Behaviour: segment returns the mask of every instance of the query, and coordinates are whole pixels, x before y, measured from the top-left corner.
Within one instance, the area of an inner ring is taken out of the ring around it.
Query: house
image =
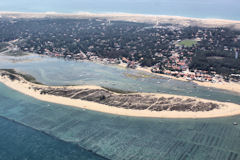
[[[127,65],[128,69],[129,68],[135,69],[136,67],[136,65],[134,61],[129,61]]]
[[[129,61],[127,58],[123,57],[122,58],[122,62],[126,63],[130,62]]]

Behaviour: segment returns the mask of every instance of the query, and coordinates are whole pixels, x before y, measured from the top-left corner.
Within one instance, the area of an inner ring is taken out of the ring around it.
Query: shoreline
[[[4,11],[0,11],[0,18],[2,17],[15,18],[60,18],[58,17],[67,18],[98,18],[103,19],[128,21],[132,22],[147,23],[156,24],[156,22],[165,23],[170,23],[175,25],[186,26],[191,26],[212,27],[229,27],[231,28],[240,30],[240,20],[223,19],[215,18],[197,18],[191,17],[177,16],[152,14],[148,14],[126,13],[120,13],[122,12],[117,13],[113,12],[114,13],[109,12],[105,13],[80,12],[74,13],[68,13],[46,12],[22,12]]]
[[[202,82],[194,80],[193,80],[189,82],[191,82],[200,86],[209,88],[218,89],[224,90],[232,92],[239,94],[240,94],[240,83],[232,82],[218,82],[214,83],[210,82]],[[151,67],[146,68],[142,67],[137,67],[135,70],[144,72],[153,74],[154,75],[160,76],[168,78],[175,80],[187,82],[189,81],[185,79],[180,77],[181,78],[179,78],[169,75],[164,74],[156,73],[151,72]],[[117,66],[126,68],[127,66],[127,64],[121,63],[122,64],[118,64]]]
[[[85,17],[91,18],[95,17],[96,18],[117,18],[128,21],[141,21],[141,20],[143,16],[143,21],[147,20],[146,23],[152,23],[158,21],[160,17],[160,22],[165,22],[169,20],[170,23],[173,22],[173,25],[175,20],[182,23],[182,22],[186,21],[187,22],[189,26],[192,22],[194,26],[193,20],[201,22],[202,21],[203,21],[210,24],[210,22],[215,24],[220,24],[216,22],[217,21],[222,22],[224,23],[219,23],[222,25],[231,24],[235,24],[239,25],[239,30],[240,28],[240,21],[225,20],[217,19],[209,19],[191,18],[176,16],[167,16],[161,15],[157,16],[151,15],[138,14],[118,13],[112,13],[114,14],[106,13],[107,14],[101,13],[98,14],[94,13],[85,13],[71,14],[63,13],[65,14],[57,13],[35,13],[31,14],[29,11],[29,13],[19,12],[1,12],[0,10],[0,18],[5,16],[11,18],[22,18],[20,17],[27,18],[31,18],[36,17],[34,18],[53,17],[59,17],[72,18],[70,17],[76,18]],[[195,80],[191,81],[191,82],[200,86],[206,87],[209,88],[215,88],[233,92],[240,94],[240,83],[232,82],[210,83],[212,82],[200,82]],[[150,68],[137,67],[136,70],[142,71],[150,73],[154,75],[170,78],[176,80],[185,81],[185,82],[189,81],[184,78],[177,78],[173,76],[164,74],[155,73],[151,72]],[[118,65],[120,66],[124,66],[125,68],[125,65]]]
[[[137,66],[137,68],[135,69],[131,69],[134,70],[139,71],[147,73],[154,75],[163,77],[179,81],[188,82],[190,82],[200,86],[215,89],[219,89],[232,92],[239,94],[240,94],[240,82],[218,82],[214,83],[210,82],[202,82],[194,80],[190,81],[186,80],[185,78],[181,77],[178,78],[170,75],[158,73],[155,73],[151,71],[151,67],[145,67]],[[105,64],[100,61],[80,60],[86,62],[99,64],[109,66],[116,67],[124,69],[128,69],[126,63],[114,64]],[[34,55],[43,56],[38,54],[33,53],[33,55]],[[27,60],[26,61],[27,63]]]
[[[240,114],[240,105],[224,102],[219,102],[211,100],[207,100],[198,98],[193,99],[200,100],[203,102],[209,102],[218,104],[222,107],[208,111],[200,111],[196,112],[190,111],[158,111],[144,110],[128,109],[115,107],[90,101],[69,98],[58,96],[45,94],[41,94],[39,91],[34,89],[33,87],[40,87],[47,88],[51,86],[47,86],[38,84],[34,84],[30,82],[25,80],[21,77],[17,77],[21,79],[12,81],[5,76],[0,76],[0,82],[12,89],[29,96],[42,101],[59,104],[80,108],[90,110],[111,114],[125,116],[139,117],[160,118],[190,118],[194,119],[201,118],[210,118],[225,117],[232,116]],[[64,86],[65,88],[72,89],[104,89],[97,86]],[[165,97],[188,98],[190,97],[185,96],[178,96],[167,94],[159,94],[143,93],[139,93],[139,95],[153,95],[157,97],[163,96]],[[52,88],[62,88],[64,87],[58,86]]]

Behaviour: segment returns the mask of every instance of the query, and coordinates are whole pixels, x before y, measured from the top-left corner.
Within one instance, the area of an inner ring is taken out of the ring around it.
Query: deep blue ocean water
[[[116,160],[172,160],[176,159],[181,160],[189,159],[196,160],[210,159],[215,160],[240,160],[240,125],[234,126],[232,122],[237,122],[240,124],[240,116],[229,117],[225,118],[203,119],[169,119],[139,118],[113,115],[90,111],[77,108],[44,102],[32,98],[12,90],[0,83],[0,160],[39,159],[62,159],[66,160],[83,159],[104,159],[104,158]],[[148,78],[134,78],[126,76],[125,73],[135,75],[147,73],[105,65],[88,62],[65,61],[60,59],[47,57],[42,57],[38,55],[27,55],[29,56],[17,57],[0,56],[0,68],[13,68],[19,71],[30,74],[36,77],[38,81],[51,85],[90,84],[116,88],[126,90],[127,89],[146,92],[160,92],[201,97],[223,101],[231,100],[232,102],[240,104],[240,96],[239,94],[226,91],[201,87],[190,83],[172,80],[150,74]]]
[[[106,160],[104,158],[84,149],[80,147],[75,144],[65,142],[55,138],[49,135],[44,134],[44,133],[25,126],[8,119],[0,117],[0,159],[3,160]]]
[[[104,159],[96,155],[115,160],[172,160],[184,160],[188,159],[195,160],[240,160],[240,126],[235,126],[231,123],[236,122],[240,123],[240,116],[210,119],[169,119],[137,118],[113,115],[96,112],[55,104],[40,101],[24,95],[12,90],[0,83],[0,160],[14,160],[27,159],[31,160],[40,159],[55,159],[72,160],[77,159],[81,160],[92,159]]]
[[[12,90],[0,83],[0,160],[89,160],[107,159],[122,160],[190,160],[240,160],[240,125],[236,126],[232,125],[233,121],[240,123],[240,116],[209,119],[159,119],[126,117],[101,113],[55,104],[39,101]],[[80,63],[72,62],[66,62],[62,60],[45,58],[29,62],[22,62],[12,63],[0,56],[0,68],[14,68],[20,71],[34,75],[41,82],[51,85],[88,84],[147,92],[161,92],[174,94],[187,95],[223,101],[230,101],[240,104],[240,95],[225,91],[200,87],[189,83],[159,78],[150,78],[134,79],[128,78],[123,74],[139,74],[135,71],[120,69],[113,67],[84,62]],[[61,12],[65,13],[92,12],[96,13],[117,12],[180,16],[203,18],[215,18],[240,20],[240,0],[234,0],[117,0],[43,0],[39,1],[27,0],[0,0],[0,11],[41,12]]]
[[[0,7],[0,11],[10,11],[33,12],[62,12],[66,13],[89,12],[99,13],[114,12],[139,13],[144,14],[170,15],[179,16],[193,17],[202,18],[216,18],[227,19],[240,20],[240,0],[43,0],[39,1],[29,0],[1,0]]]

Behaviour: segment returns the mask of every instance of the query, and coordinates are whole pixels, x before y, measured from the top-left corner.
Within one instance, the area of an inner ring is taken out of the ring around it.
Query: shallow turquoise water
[[[216,89],[210,89],[205,87],[201,87],[190,82],[186,82],[174,80],[158,76],[153,75],[148,73],[143,74],[150,74],[154,78],[140,78],[136,79],[125,76],[128,74],[138,75],[144,73],[131,69],[127,69],[119,68],[115,66],[103,65],[90,62],[84,62],[66,61],[62,59],[53,58],[45,57],[41,57],[37,55],[30,55],[32,56],[20,57],[12,57],[0,56],[0,68],[14,68],[19,71],[33,75],[38,81],[48,85],[81,85],[88,84],[103,86],[107,87],[140,92],[166,93],[171,94],[191,96],[194,97],[194,96],[202,98],[215,100],[222,101],[229,101],[240,104],[240,94],[230,92]]]
[[[112,115],[66,106],[39,101],[19,93],[8,88],[0,83],[0,116],[7,119],[0,118],[0,138],[6,139],[6,141],[0,141],[0,154],[11,159],[13,155],[17,157],[38,156],[44,153],[50,157],[56,158],[62,154],[62,149],[68,148],[65,153],[69,156],[69,150],[73,150],[72,158],[66,155],[65,159],[69,159],[80,158],[86,156],[93,159],[99,159],[98,155],[110,159],[119,160],[123,159],[132,160],[158,160],[189,159],[200,160],[204,159],[223,160],[227,159],[232,160],[236,160],[240,159],[240,126],[235,126],[231,123],[236,122],[240,123],[240,116],[224,118],[208,119],[168,119],[138,118]],[[197,86],[191,83],[171,80],[157,76],[150,78],[133,79],[125,76],[125,73],[138,74],[138,71],[125,69],[88,62],[81,62],[67,61],[35,55],[23,57],[12,57],[0,56],[0,68],[14,68],[19,71],[31,74],[36,77],[38,81],[51,85],[87,84],[91,84],[128,90],[148,92],[159,92],[184,95],[194,96],[224,101],[232,100],[230,101],[240,104],[240,94]],[[36,149],[26,152],[18,152],[14,155],[9,148],[17,150],[23,148],[28,145]],[[51,154],[42,148],[46,146],[52,148],[46,141],[57,147]],[[38,144],[33,143],[34,139],[30,135],[40,140]],[[13,134],[12,130],[21,130]],[[9,120],[15,121],[19,123],[10,122]],[[16,145],[12,145],[14,141]],[[28,127],[21,126],[22,124]]]
[[[65,106],[43,102],[24,95],[12,90],[0,83],[0,116],[13,120],[30,127],[39,130],[62,140],[76,144],[85,149],[89,150],[102,156],[111,159],[119,160],[123,159],[140,160],[159,160],[188,159],[201,160],[205,159],[222,160],[240,160],[240,126],[235,126],[231,124],[236,121],[240,124],[240,116],[224,118],[208,119],[166,119],[138,118],[112,115]],[[26,128],[21,133],[21,137],[25,137],[22,144],[17,143],[19,147],[30,144],[34,146],[30,137],[25,135],[29,135]],[[8,139],[9,143],[0,141],[2,149],[6,144],[10,146],[12,140],[11,135],[6,134],[4,139]],[[1,123],[0,127],[7,128],[6,132],[12,131]],[[40,131],[31,131],[33,136]],[[39,143],[49,138],[47,137],[43,138]],[[1,129],[0,134],[4,134]],[[4,152],[3,148],[0,153]]]

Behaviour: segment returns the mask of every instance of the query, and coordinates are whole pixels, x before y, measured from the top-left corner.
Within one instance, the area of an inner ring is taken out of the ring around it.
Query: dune
[[[39,100],[54,103],[86,109],[101,112],[112,114],[127,116],[142,117],[167,118],[210,118],[231,116],[240,114],[240,105],[231,103],[221,102],[190,97],[184,96],[179,96],[167,94],[140,93],[136,93],[142,96],[153,96],[157,98],[163,97],[168,98],[173,97],[175,98],[186,99],[190,98],[205,103],[213,103],[218,105],[219,107],[212,110],[206,111],[172,111],[168,110],[160,111],[142,110],[119,108],[119,107],[102,104],[91,101],[88,101],[80,99],[74,99],[69,97],[59,96],[48,94],[43,94],[36,88],[47,89],[51,88],[56,89],[61,89],[63,88],[67,90],[76,89],[74,90],[84,89],[93,90],[100,89],[104,90],[103,87],[86,85],[82,86],[47,86],[39,84],[32,83],[26,80],[22,77],[18,75],[14,75],[17,77],[15,80],[11,80],[8,76],[2,73],[7,73],[4,71],[0,71],[1,76],[0,77],[0,82],[4,84],[10,88]],[[134,93],[130,93],[127,95],[131,95]]]

